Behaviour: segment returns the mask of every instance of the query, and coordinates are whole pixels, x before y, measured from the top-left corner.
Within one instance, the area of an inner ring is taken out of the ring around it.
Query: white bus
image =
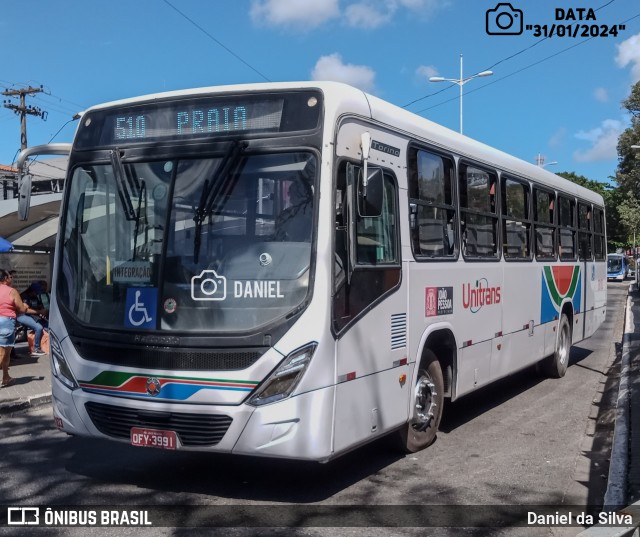
[[[629,265],[629,260],[625,254],[612,253],[607,255],[607,276],[609,281],[623,281],[628,277]]]
[[[157,94],[93,107],[82,114],[70,154],[55,260],[51,314],[53,410],[57,427],[68,434],[106,438],[142,446],[324,461],[387,434],[394,434],[403,449],[412,453],[434,442],[445,398],[454,400],[535,363],[554,378],[566,374],[571,344],[591,336],[606,317],[605,208],[600,195],[344,84],[311,82],[215,87]]]

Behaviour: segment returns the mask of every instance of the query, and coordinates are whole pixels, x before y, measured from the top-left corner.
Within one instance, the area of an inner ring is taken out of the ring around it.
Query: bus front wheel
[[[555,349],[553,354],[545,359],[541,365],[543,373],[552,378],[560,378],[565,375],[568,365],[571,346],[571,329],[569,321],[566,314],[562,314],[558,326]]]
[[[412,396],[412,403],[415,408],[413,417],[400,431],[400,443],[403,450],[408,453],[414,453],[431,445],[435,440],[442,414],[444,398],[444,384],[441,366],[435,354],[431,350],[426,350],[421,362]]]

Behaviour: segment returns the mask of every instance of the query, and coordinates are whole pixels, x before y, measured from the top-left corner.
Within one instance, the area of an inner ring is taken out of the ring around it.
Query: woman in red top
[[[18,313],[36,314],[39,313],[25,304],[21,299],[19,294],[12,286],[12,275],[4,269],[0,269],[0,365],[2,369],[2,379],[1,386],[6,387],[14,384],[14,379],[9,376],[9,366],[11,349],[14,345],[15,341],[15,327],[16,317]]]

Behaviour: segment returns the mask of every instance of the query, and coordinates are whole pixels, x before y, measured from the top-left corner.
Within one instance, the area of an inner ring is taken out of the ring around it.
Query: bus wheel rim
[[[560,335],[559,347],[558,351],[561,364],[565,364],[567,360],[568,356],[568,350],[567,346],[568,338],[567,330],[565,326],[563,326]]]
[[[429,427],[435,415],[437,405],[436,400],[438,395],[434,384],[428,375],[422,375],[416,384],[415,389],[415,404],[416,412],[414,421],[412,425],[415,430],[422,431]]]

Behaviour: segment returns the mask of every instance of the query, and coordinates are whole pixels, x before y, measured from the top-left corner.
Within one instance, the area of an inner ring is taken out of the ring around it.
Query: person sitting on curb
[[[34,348],[31,354],[34,357],[44,356],[46,354],[41,347],[41,342],[45,326],[37,319],[33,316],[24,313],[17,315],[16,321],[35,332],[34,343]],[[21,300],[34,311],[39,319],[46,311],[43,306],[38,297],[42,290],[39,284],[35,282],[20,295]],[[11,271],[13,276],[16,271]]]
[[[9,376],[10,352],[15,342],[15,324],[17,314],[25,313],[30,314],[37,314],[37,312],[22,301],[19,294],[12,286],[12,275],[4,269],[0,269],[0,366],[2,370],[2,379],[1,384],[2,388],[10,386],[15,383],[15,380]]]

